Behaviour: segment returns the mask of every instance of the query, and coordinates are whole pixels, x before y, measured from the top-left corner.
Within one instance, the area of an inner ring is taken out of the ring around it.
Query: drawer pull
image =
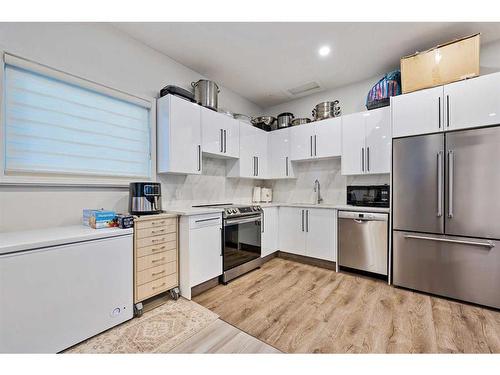
[[[151,223],[152,225],[156,225],[159,224],[157,225],[165,224],[165,221],[156,222],[152,221]]]
[[[164,242],[165,240],[165,238],[161,238],[163,239],[156,239],[158,240],[153,239],[152,241],[153,243]]]
[[[153,290],[161,288],[165,286],[167,284],[165,282],[160,285],[156,287],[153,286],[152,288]]]
[[[162,258],[154,260],[152,260],[152,263],[160,262],[165,260],[165,257],[162,257]]]
[[[158,233],[162,233],[167,229],[162,229],[160,230],[152,230],[151,233],[154,234]]]
[[[162,246],[158,248],[152,248],[151,251],[154,252],[160,251],[165,249],[166,247],[167,246]]]
[[[162,270],[162,271],[154,273],[152,273],[152,276],[157,276],[165,273],[165,270]]]

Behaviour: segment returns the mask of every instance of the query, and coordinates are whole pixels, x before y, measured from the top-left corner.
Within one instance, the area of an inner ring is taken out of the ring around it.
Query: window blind
[[[5,172],[91,175],[117,177],[149,178],[151,173],[150,140],[150,109],[141,105],[95,91],[85,87],[7,63],[5,67]]]

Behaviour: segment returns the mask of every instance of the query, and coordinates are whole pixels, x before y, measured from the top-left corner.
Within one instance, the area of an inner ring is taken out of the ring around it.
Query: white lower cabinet
[[[265,257],[279,250],[279,234],[279,221],[278,219],[279,211],[278,207],[263,207],[262,210],[261,237],[261,257]]]
[[[182,296],[191,300],[191,288],[221,275],[223,270],[222,247],[222,217],[221,213],[215,213],[209,214],[189,216],[182,216],[180,220],[179,229],[179,265],[180,291]]]
[[[280,207],[279,214],[279,250],[285,252],[331,261],[336,261],[335,216],[335,210],[323,208],[308,208],[286,207]]]

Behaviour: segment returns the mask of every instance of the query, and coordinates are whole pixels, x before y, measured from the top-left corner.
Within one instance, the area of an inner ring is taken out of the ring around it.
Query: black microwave
[[[385,184],[386,185],[376,185],[354,186],[347,186],[347,204],[356,206],[377,207],[389,207],[389,197],[390,189],[389,185]]]

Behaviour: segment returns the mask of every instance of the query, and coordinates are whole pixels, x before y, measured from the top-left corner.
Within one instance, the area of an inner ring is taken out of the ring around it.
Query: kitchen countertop
[[[111,228],[95,229],[81,225],[72,225],[70,226],[54,227],[35,230],[26,230],[10,232],[4,232],[0,233],[0,254],[10,253],[41,248],[91,240],[100,239],[133,234],[133,228],[124,229],[116,228]]]
[[[277,207],[281,206],[286,207],[311,208],[335,209],[339,210],[350,211],[361,211],[372,212],[389,213],[391,208],[369,207],[359,206],[355,206],[344,204],[329,204],[295,203],[286,203],[272,202],[270,203],[256,203],[262,207]]]
[[[216,207],[168,207],[166,211],[166,213],[179,215],[186,216],[199,215],[204,214],[217,213],[217,212],[221,213],[224,211],[222,208]]]

